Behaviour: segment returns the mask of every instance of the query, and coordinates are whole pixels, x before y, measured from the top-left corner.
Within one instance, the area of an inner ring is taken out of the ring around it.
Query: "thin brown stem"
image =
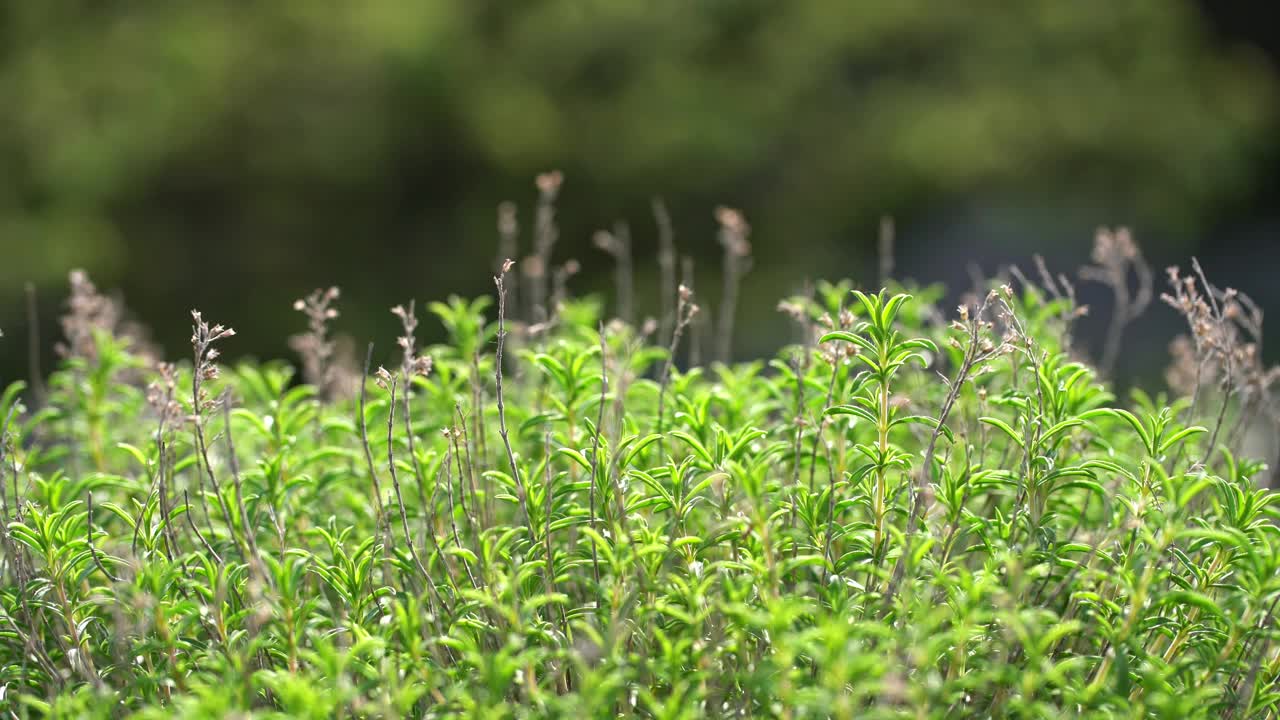
[[[435,601],[443,609],[447,608],[429,572],[421,560],[410,530],[404,501],[398,477],[394,452],[394,411],[397,386],[395,377],[393,377],[388,390],[390,398],[387,425],[387,458],[389,472],[397,502],[403,535],[410,555],[425,581],[427,587]],[[406,403],[406,421],[408,416]]]
[[[599,327],[601,355],[601,386],[598,410],[592,447],[592,464],[590,473],[589,496],[589,511],[588,524],[594,530],[596,529],[597,515],[596,500],[598,480],[600,445],[608,387],[608,355],[607,338],[603,322]],[[593,537],[591,544],[593,574],[598,591],[600,580],[600,572],[597,546]]]
[[[495,361],[495,390],[499,424],[499,433],[503,442],[512,478],[517,490],[517,495],[523,517],[527,520],[528,516],[527,503],[527,493],[521,480],[518,466],[513,448],[511,444],[506,420],[505,399],[503,388],[503,352],[507,333],[505,328],[506,294],[504,279],[513,262],[508,260],[502,265],[502,272],[494,277],[498,295],[498,328]]]
[[[653,214],[658,231],[658,253],[657,257],[660,273],[660,310],[658,342],[664,345],[668,343],[676,320],[674,312],[676,285],[676,252],[673,227],[670,216],[662,199],[655,197],[651,202]]]
[[[383,573],[385,578],[390,578],[389,563],[386,554],[390,551],[391,541],[390,534],[383,507],[380,481],[376,471],[368,436],[366,413],[367,382],[373,354],[374,344],[369,342],[360,387],[358,409],[358,424],[363,452],[371,481],[375,515],[374,519],[376,531],[383,536]]]
[[[87,495],[86,528],[86,541],[89,547],[94,564],[111,582],[119,582],[119,578],[107,569],[103,563],[93,540],[93,494],[91,490]]]

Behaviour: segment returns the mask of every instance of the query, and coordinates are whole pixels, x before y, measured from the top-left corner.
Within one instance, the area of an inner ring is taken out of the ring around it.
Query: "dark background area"
[[[0,0],[0,329],[0,381],[28,373],[23,283],[37,286],[47,365],[70,269],[83,266],[103,289],[116,289],[171,357],[186,357],[190,307],[239,330],[227,353],[290,357],[286,339],[304,325],[290,303],[313,288],[335,284],[344,290],[337,330],[391,349],[397,322],[386,309],[395,303],[491,292],[497,203],[519,203],[523,252],[528,252],[537,172],[563,170],[558,256],[583,263],[572,290],[610,297],[611,260],[590,245],[593,231],[626,220],[634,240],[639,310],[656,313],[658,281],[650,197],[662,195],[673,216],[679,252],[695,257],[702,297],[717,299],[720,254],[712,208],[737,206],[752,224],[755,265],[745,281],[735,352],[743,358],[768,353],[790,337],[775,302],[812,277],[875,282],[877,229],[882,214],[897,219],[897,275],[965,289],[971,262],[988,272],[1038,253],[1069,276],[1087,261],[1096,226],[1130,225],[1163,285],[1163,268],[1198,255],[1214,282],[1241,288],[1274,314],[1280,306],[1280,102],[1279,35],[1259,4],[1142,0],[1126,3],[972,3],[725,0],[449,2],[146,3]],[[1129,333],[1121,376],[1157,383],[1179,318],[1157,303]],[[1086,337],[1095,344],[1106,317],[1106,291],[1082,284]],[[419,336],[434,340],[438,326],[428,318]]]

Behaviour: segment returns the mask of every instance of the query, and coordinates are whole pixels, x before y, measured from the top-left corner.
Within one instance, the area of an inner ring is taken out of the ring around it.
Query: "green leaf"
[[[1226,618],[1224,612],[1213,599],[1201,593],[1187,590],[1173,590],[1165,593],[1155,600],[1154,608],[1159,608],[1171,605],[1183,605],[1190,606],[1209,614],[1221,620]]]
[[[995,417],[986,416],[978,418],[980,422],[996,428],[1003,432],[1021,449],[1025,449],[1023,440],[1014,429],[1003,420]]]
[[[690,448],[707,467],[714,467],[715,463],[712,455],[708,449],[696,438],[683,431],[671,431],[669,434],[683,443]]]
[[[1163,439],[1158,448],[1158,454],[1162,455],[1179,442],[1190,437],[1208,432],[1208,429],[1200,426],[1191,426],[1178,431]]]

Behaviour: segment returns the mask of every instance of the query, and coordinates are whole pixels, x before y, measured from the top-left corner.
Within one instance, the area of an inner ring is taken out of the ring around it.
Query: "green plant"
[[[414,305],[398,306],[400,365],[358,377],[356,394],[340,393],[326,334],[338,293],[321,291],[299,305],[309,320],[307,383],[296,384],[287,365],[243,363],[220,375],[211,344],[233,334],[196,315],[191,363],[151,366],[113,325],[88,317],[38,409],[15,382],[0,397],[0,709],[9,717],[392,717],[711,716],[768,717],[1275,717],[1280,706],[1280,653],[1274,615],[1280,603],[1280,549],[1275,494],[1254,484],[1266,466],[1239,456],[1217,405],[1136,395],[1126,408],[1064,344],[1073,311],[1033,286],[992,288],[948,325],[937,321],[936,289],[896,287],[873,295],[830,283],[784,303],[804,338],[770,362],[681,368],[673,356],[696,311],[691,289],[680,285],[659,347],[626,323],[603,324],[598,304],[566,297],[549,308],[538,276],[527,310],[540,328],[510,322],[506,262],[498,268],[496,317],[486,318],[488,300],[431,304],[449,334],[448,345],[418,349]],[[1233,388],[1264,388],[1255,368],[1221,393],[1230,412],[1261,418],[1270,396],[1232,396]],[[1228,323],[1228,314],[1192,299],[1186,307]]]

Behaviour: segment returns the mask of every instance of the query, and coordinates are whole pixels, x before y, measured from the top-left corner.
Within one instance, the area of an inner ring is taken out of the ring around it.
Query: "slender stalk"
[[[221,402],[224,414],[224,436],[228,458],[229,469],[233,479],[241,531],[244,536],[251,563],[256,567],[259,563],[258,549],[254,532],[244,502],[243,487],[236,454],[232,436],[230,402],[230,391],[223,393],[223,398]]]
[[[592,462],[589,489],[589,512],[588,521],[591,528],[596,529],[597,519],[596,496],[597,492],[601,434],[603,430],[604,413],[608,388],[608,352],[606,331],[602,322],[599,326],[601,357],[601,386],[598,410],[592,447]],[[594,579],[598,590],[600,581],[600,569],[596,542],[592,539],[591,544],[592,562]]]
[[[218,565],[224,564],[223,560],[200,531],[193,520],[189,505],[191,505],[188,492],[183,489],[184,503],[188,506],[188,510],[183,513],[188,522],[190,528],[203,547],[206,553],[215,560]]]
[[[886,288],[894,272],[895,260],[895,226],[893,218],[889,216],[883,216],[880,220],[878,242],[879,278],[879,284],[881,288]]]
[[[192,341],[194,353],[194,363],[192,389],[193,422],[197,453],[212,487],[220,509],[234,541],[234,534],[231,530],[232,515],[209,459],[208,448],[204,433],[204,411],[209,404],[204,394],[202,381],[217,378],[217,367],[213,362],[217,355],[217,350],[211,347],[216,340],[235,335],[235,330],[220,325],[208,326],[199,312],[192,310],[194,323]],[[206,506],[204,506],[206,521],[211,523]],[[202,506],[205,502],[202,483],[201,492]]]
[[[93,494],[91,490],[87,495],[86,528],[86,541],[89,547],[94,564],[101,573],[113,582],[119,582],[119,578],[108,570],[103,563],[94,543],[93,538]]]
[[[693,302],[693,291],[682,285],[678,291],[677,310],[677,321],[660,376],[660,382],[656,425],[656,433],[660,436],[664,434],[665,406],[665,399],[671,372],[678,347],[682,334],[699,311],[699,306]],[[660,451],[665,452],[664,439],[658,439]]]
[[[751,247],[748,241],[749,227],[739,211],[722,207],[717,209],[716,216],[720,226],[720,242],[724,248],[722,295],[717,333],[717,361],[727,363],[731,359],[733,332],[739,294],[741,277],[748,270]]]
[[[982,304],[976,308],[972,318],[967,324],[968,336],[961,365],[950,382],[948,393],[943,403],[924,453],[923,466],[913,489],[912,503],[905,535],[908,545],[899,556],[887,587],[882,605],[887,610],[891,605],[904,575],[906,562],[910,552],[910,546],[923,518],[925,507],[924,499],[929,485],[934,479],[934,460],[937,443],[963,388],[974,368],[994,356],[1001,349],[994,346],[984,348],[980,336],[983,315],[993,295],[989,294]]]
[[[475,350],[471,357],[473,398],[472,423],[471,437],[476,446],[476,457],[482,463],[487,463],[487,427],[483,421],[484,410],[483,391],[480,381],[479,350]],[[486,527],[492,525],[493,517],[491,506],[491,493],[486,490],[482,513],[483,523]],[[474,474],[475,466],[468,460]]]
[[[398,477],[394,452],[394,413],[397,385],[397,378],[393,376],[389,388],[389,408],[387,424],[387,459],[389,472],[397,502],[403,535],[411,557],[424,579],[429,591],[440,608],[445,609],[447,606],[440,594],[430,574],[420,557],[410,530],[404,501]],[[406,423],[409,414],[406,401]]]
[[[381,485],[375,467],[368,435],[366,408],[367,384],[374,346],[372,342],[368,344],[360,387],[358,407],[358,425],[363,452],[371,481],[374,509],[375,530],[383,537],[383,574],[386,579],[390,577],[388,554],[391,546],[391,538],[383,506]],[[393,408],[388,410],[393,412]]]
[[[660,310],[658,342],[663,345],[669,343],[676,319],[674,310],[676,287],[676,252],[673,227],[670,216],[662,199],[656,197],[651,200],[652,210],[658,231],[658,253],[657,257],[660,273]]]
[[[462,447],[466,454],[468,488],[471,496],[471,513],[479,514],[481,522],[483,522],[483,512],[479,505],[475,469],[471,448],[471,441],[467,429],[466,419],[463,415],[460,403],[455,403],[455,412],[459,425],[454,435],[455,443],[455,455],[459,464],[458,471],[462,476],[461,457],[458,453],[458,435],[461,433]],[[477,518],[469,514],[468,519],[473,529],[477,523]],[[464,512],[466,512],[466,507],[464,503]]]
[[[454,481],[450,472],[450,454],[457,455],[446,444],[446,453],[443,463],[445,484],[447,495],[449,522],[454,546],[458,548],[466,548],[461,540],[457,523],[457,506],[455,502],[455,496]],[[472,585],[478,589],[480,586],[476,579],[469,562],[463,557],[462,563]],[[445,428],[447,441],[453,435],[452,430]],[[462,478],[460,473],[457,483],[461,484]],[[459,463],[459,472],[462,467]]]
[[[700,317],[695,319],[695,325],[690,334],[688,361],[689,367],[699,367],[702,363],[702,333],[698,331],[706,322]],[[695,286],[694,259],[689,256],[684,256],[681,261],[682,271],[681,285],[689,289],[691,293],[695,292]]]
[[[790,526],[793,533],[795,532],[802,457],[802,444],[804,421],[804,371],[801,358],[807,356],[808,350],[804,348],[797,351],[791,362],[791,368],[795,377],[794,388],[793,442],[792,453],[792,469],[790,485],[791,500],[790,517]],[[792,554],[794,558],[798,554],[799,543],[793,541]]]
[[[503,388],[503,352],[507,334],[505,326],[506,300],[506,290],[504,280],[514,262],[508,259],[503,263],[500,274],[494,277],[498,298],[498,328],[495,361],[495,390],[499,424],[499,434],[502,439],[513,481],[516,486],[518,499],[523,517],[528,519],[527,493],[521,479],[514,451],[511,444],[506,420],[505,399]]]
[[[548,430],[544,436],[544,492],[543,533],[545,560],[544,569],[544,579],[546,592],[551,596],[555,591],[555,579],[554,552],[552,540],[552,518],[554,498],[554,487],[552,469],[551,434]],[[563,605],[560,605],[561,634],[567,641],[571,640],[566,612]],[[552,610],[548,608],[548,622],[552,622]]]

